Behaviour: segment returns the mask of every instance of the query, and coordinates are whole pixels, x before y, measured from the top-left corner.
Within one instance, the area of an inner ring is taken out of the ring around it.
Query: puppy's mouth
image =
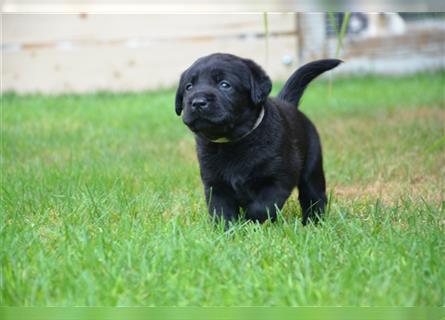
[[[189,128],[192,132],[201,134],[210,139],[214,139],[222,137],[226,135],[228,128],[227,124],[226,119],[210,119],[199,117],[200,118],[187,119],[183,119],[183,121]]]

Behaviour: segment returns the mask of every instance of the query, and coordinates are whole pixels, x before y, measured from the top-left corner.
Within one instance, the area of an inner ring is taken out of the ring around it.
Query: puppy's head
[[[176,114],[182,115],[183,121],[192,131],[203,134],[210,139],[233,136],[235,131],[241,126],[255,121],[261,107],[267,98],[271,90],[271,81],[262,68],[252,61],[227,54],[213,54],[199,59],[190,67],[182,73],[176,95]]]

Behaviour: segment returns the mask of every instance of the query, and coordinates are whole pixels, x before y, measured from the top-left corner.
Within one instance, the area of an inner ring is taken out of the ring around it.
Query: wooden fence
[[[48,93],[96,91],[100,90],[123,91],[132,91],[171,87],[177,83],[180,73],[198,57],[215,52],[228,52],[253,59],[263,66],[273,79],[286,79],[303,60],[334,56],[337,40],[326,35],[324,14],[268,13],[269,36],[267,50],[262,13],[252,14],[150,14],[132,15],[90,14],[2,14],[2,91],[14,90],[20,93],[41,92]],[[389,73],[418,65],[417,69],[445,67],[444,40],[444,28],[414,28],[405,34],[393,37],[381,37],[370,39],[346,39],[342,57],[348,61],[338,72],[355,71],[385,71]]]
[[[198,57],[215,52],[228,52],[254,59],[264,66],[273,78],[281,78],[289,73],[290,66],[286,66],[281,62],[284,56],[294,56],[296,48],[295,25],[295,14],[272,14],[268,15],[270,37],[268,43],[269,50],[266,58],[263,18],[263,14],[202,14],[186,15],[174,14],[140,15],[97,15],[75,14],[38,15],[12,14],[3,16],[3,37],[2,42],[3,70],[3,90],[15,90],[19,92],[81,92],[99,90],[125,91],[130,90],[140,90],[171,86],[175,84],[181,72]]]

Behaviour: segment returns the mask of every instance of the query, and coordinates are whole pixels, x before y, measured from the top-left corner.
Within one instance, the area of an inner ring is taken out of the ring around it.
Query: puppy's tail
[[[336,59],[324,59],[322,60],[317,60],[304,65],[295,71],[287,81],[284,85],[282,89],[279,93],[277,97],[282,100],[286,101],[294,105],[298,106],[300,99],[304,92],[308,84],[315,78],[319,75],[329,70],[334,68],[339,65],[343,61]]]

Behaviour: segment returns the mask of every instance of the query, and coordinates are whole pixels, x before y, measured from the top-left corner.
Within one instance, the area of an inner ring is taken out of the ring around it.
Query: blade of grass
[[[268,59],[269,53],[268,55],[269,49],[269,29],[267,12],[264,12],[263,15],[263,21],[265,37],[265,57],[266,69],[268,66]]]
[[[438,139],[428,147],[425,150],[426,153],[429,153],[437,150],[445,146],[445,135]]]
[[[338,39],[336,51],[335,56],[337,58],[339,57],[340,49],[343,49],[343,41],[346,33],[348,22],[349,24],[350,12],[345,12],[341,27],[340,32],[338,35]]]
[[[328,14],[328,18],[330,23],[336,34],[337,38],[337,44],[335,54],[335,58],[338,58],[340,54],[340,50],[343,49],[343,40],[345,36],[350,17],[350,12],[345,12],[340,30],[338,30],[336,21],[333,12],[329,12]],[[329,74],[328,93],[329,101],[332,95],[332,77],[330,72]]]

